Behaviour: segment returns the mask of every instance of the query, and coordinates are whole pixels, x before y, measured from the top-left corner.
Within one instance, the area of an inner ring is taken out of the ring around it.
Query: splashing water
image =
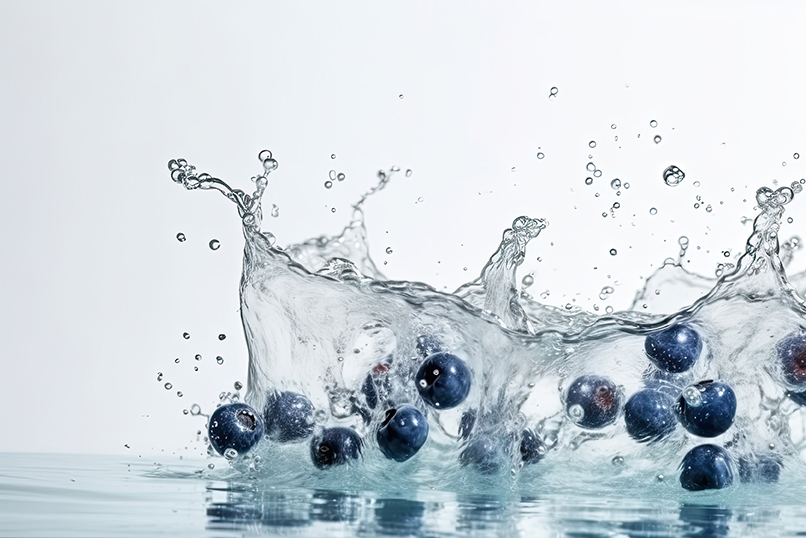
[[[317,238],[284,248],[276,247],[274,235],[261,230],[261,200],[276,162],[265,149],[259,156],[265,171],[252,179],[256,189],[250,196],[207,174],[200,174],[183,159],[169,161],[172,179],[188,189],[216,189],[237,205],[245,238],[241,293],[241,315],[249,353],[249,376],[245,401],[262,414],[274,395],[287,390],[305,395],[314,405],[315,432],[333,426],[351,427],[363,440],[363,462],[353,464],[352,473],[366,482],[409,481],[419,485],[471,480],[476,471],[510,477],[524,476],[564,482],[574,479],[590,482],[617,471],[648,483],[677,473],[685,453],[705,442],[726,448],[737,483],[740,471],[760,458],[780,462],[790,476],[802,476],[801,456],[806,449],[803,414],[798,404],[806,403],[804,363],[787,373],[779,357],[787,339],[802,333],[806,305],[799,294],[806,286],[803,273],[788,278],[784,269],[799,241],[787,242],[780,254],[778,234],[785,207],[796,193],[791,187],[760,188],[755,195],[759,210],[743,254],[735,265],[724,264],[717,280],[693,275],[671,260],[649,277],[629,311],[615,312],[608,306],[605,315],[544,305],[518,288],[517,269],[523,263],[527,244],[549,224],[545,220],[523,216],[515,219],[478,277],[449,295],[419,282],[387,281],[370,258],[362,208],[368,197],[386,187],[396,170],[378,172],[378,183],[355,203],[351,221],[338,236]],[[708,405],[703,380],[718,380],[733,389],[738,405],[730,427],[709,439],[693,434],[675,421],[662,439],[638,443],[625,424],[625,400],[646,388],[669,394],[676,414]],[[414,382],[423,360],[438,350],[459,357],[472,372],[469,393],[458,406],[442,409],[427,404]],[[381,457],[375,434],[388,418],[388,408],[412,405],[425,416],[430,427],[427,443],[410,462],[402,464]],[[263,439],[254,452],[262,456],[262,470],[288,478],[317,475],[304,445],[282,444]],[[683,370],[659,366],[663,354],[650,358],[656,337],[683,326],[702,341],[691,367]],[[593,401],[580,400],[578,388],[596,379],[607,381],[594,390]],[[532,462],[523,455],[527,431],[541,448]],[[672,186],[685,176],[677,167],[668,167],[663,178]],[[250,455],[226,455],[236,467]],[[535,283],[530,274],[521,281],[524,289]],[[614,290],[606,286],[599,297],[604,301]],[[689,241],[681,237],[681,260]],[[264,457],[282,453],[286,459]],[[272,466],[270,460],[286,461]]]

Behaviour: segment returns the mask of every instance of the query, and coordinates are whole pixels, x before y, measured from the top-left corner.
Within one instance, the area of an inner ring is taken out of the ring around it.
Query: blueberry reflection
[[[355,522],[358,518],[360,510],[360,499],[356,496],[339,492],[321,490],[314,493],[310,502],[310,516],[313,520],[329,522]]]
[[[403,499],[378,499],[375,511],[375,522],[380,533],[385,535],[404,536],[420,536],[423,525],[423,518],[425,511],[425,504],[418,501]]]
[[[458,501],[457,531],[478,530],[489,530],[493,529],[502,530],[507,522],[507,506],[513,505],[497,497],[484,495],[461,496]]]
[[[242,529],[256,525],[274,527],[302,527],[310,524],[309,509],[309,500],[303,496],[290,493],[279,493],[271,491],[260,491],[232,487],[227,489],[227,500],[223,502],[212,502],[207,506],[208,530],[229,530]],[[208,488],[208,491],[215,491],[215,488]]]
[[[729,535],[729,523],[732,518],[733,512],[727,508],[715,506],[683,504],[680,509],[680,520],[684,525],[683,536],[689,537],[712,538],[723,537]]]

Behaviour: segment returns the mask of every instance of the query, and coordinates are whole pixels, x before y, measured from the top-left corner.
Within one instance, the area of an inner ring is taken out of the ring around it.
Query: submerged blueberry
[[[799,388],[806,388],[806,332],[800,331],[789,335],[776,346],[776,350],[778,355],[783,375],[787,382]]]
[[[631,437],[640,442],[652,442],[663,438],[673,431],[676,425],[676,420],[672,408],[674,400],[669,394],[651,389],[645,389],[634,394],[626,403],[624,415],[627,431]]]
[[[649,359],[658,367],[669,372],[678,373],[686,371],[692,367],[697,360],[702,350],[702,341],[698,333],[688,325],[682,324],[677,324],[658,332],[648,335],[645,340],[645,350]]]
[[[427,439],[429,428],[427,420],[421,412],[413,406],[404,404],[397,408],[388,410],[386,416],[377,433],[377,439],[380,449],[387,458],[400,462],[406,461],[418,452]]]
[[[679,420],[686,430],[695,435],[702,437],[715,437],[727,431],[733,423],[737,405],[735,393],[727,384],[716,381],[706,380],[685,389],[674,407]]]
[[[529,429],[525,429],[522,433],[521,440],[519,448],[522,461],[526,464],[533,464],[539,462],[543,457],[547,451],[547,447],[539,435],[535,432]]]
[[[730,486],[733,481],[733,473],[730,455],[721,447],[714,445],[707,444],[694,447],[685,455],[681,464],[680,482],[683,488],[692,491],[698,491],[708,489],[720,489]]]
[[[778,481],[781,469],[783,466],[783,461],[780,455],[773,453],[767,453],[763,454],[751,454],[743,456],[738,460],[739,474],[741,482],[750,482],[773,483]]]
[[[471,385],[471,372],[463,360],[453,354],[445,353],[437,353],[429,356],[422,364],[415,378],[417,389],[425,402],[439,409],[449,409],[455,407],[465,400],[469,393]]]
[[[211,445],[222,456],[227,449],[234,449],[239,455],[247,452],[258,443],[264,434],[264,423],[262,418],[248,405],[241,403],[234,403],[221,406],[214,411],[210,418],[208,432]]]
[[[321,434],[313,439],[311,443],[311,457],[315,466],[322,469],[335,465],[340,465],[359,458],[361,454],[362,444],[361,438],[353,429],[340,427],[324,429]]]
[[[460,464],[464,466],[473,466],[480,472],[484,474],[495,474],[503,467],[506,460],[506,456],[503,448],[500,442],[488,435],[484,434],[480,434],[472,437],[460,454],[459,459]]]
[[[617,418],[621,404],[621,395],[615,384],[609,378],[593,375],[586,375],[578,378],[571,384],[566,393],[565,398],[566,413],[576,425],[589,429],[597,429],[613,423]]]
[[[266,433],[270,438],[279,442],[287,442],[300,440],[306,438],[314,431],[314,406],[308,398],[301,394],[289,391],[279,392],[270,396],[265,411]]]

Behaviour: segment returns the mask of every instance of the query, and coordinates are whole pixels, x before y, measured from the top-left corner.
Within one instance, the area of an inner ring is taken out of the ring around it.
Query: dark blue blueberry
[[[361,438],[353,429],[340,427],[324,429],[320,435],[312,439],[311,446],[311,457],[315,466],[322,469],[335,465],[340,465],[359,458],[361,454],[362,446]]]
[[[441,351],[442,346],[439,340],[435,337],[431,335],[422,335],[417,337],[416,345],[417,351],[421,358],[425,358],[433,354]]]
[[[377,406],[378,400],[378,396],[376,387],[371,375],[368,374],[362,386],[361,390],[365,397],[366,402],[369,407],[373,409]]]
[[[519,447],[522,460],[525,464],[534,464],[541,460],[547,451],[547,447],[539,435],[530,429],[525,429],[522,433],[520,447]]]
[[[471,372],[463,360],[453,354],[445,353],[437,353],[429,356],[422,364],[415,378],[417,389],[425,402],[439,409],[449,409],[455,407],[465,400],[469,393],[471,385]]]
[[[472,437],[460,454],[459,459],[460,464],[464,466],[473,466],[480,472],[484,474],[496,474],[504,465],[506,458],[502,445],[497,439],[485,434],[480,434]]]
[[[806,406],[806,392],[797,392],[787,391],[786,395],[794,402],[801,406]]]
[[[715,437],[727,431],[733,423],[737,405],[735,393],[727,384],[716,381],[706,380],[686,388],[678,400],[674,408],[680,422],[686,430],[695,435],[702,437]]]
[[[429,428],[427,420],[418,409],[410,405],[404,404],[397,408],[388,410],[386,416],[377,433],[377,439],[380,449],[387,458],[400,462],[406,461],[418,452],[427,439]]]
[[[776,346],[777,353],[779,358],[783,375],[787,382],[799,388],[806,388],[806,332],[799,331],[789,335]]]
[[[652,442],[663,438],[673,431],[676,425],[676,421],[673,409],[674,399],[668,394],[652,389],[644,389],[634,394],[626,403],[624,416],[627,430],[631,437],[640,442]]]
[[[748,455],[742,456],[738,462],[740,480],[743,482],[751,482],[774,483],[778,481],[781,469],[783,466],[783,461],[780,455],[773,453],[765,453],[767,454]]]
[[[616,386],[609,378],[593,375],[586,375],[578,378],[570,385],[565,397],[566,412],[573,422],[581,427],[589,429],[598,429],[613,423],[616,419],[622,404],[620,392]]]
[[[249,406],[242,403],[234,403],[221,406],[215,410],[210,418],[208,432],[211,445],[222,456],[227,449],[234,449],[239,454],[246,453],[259,442],[264,435],[264,420]]]
[[[289,391],[271,394],[265,410],[266,433],[270,438],[279,442],[297,441],[306,438],[314,431],[314,406],[308,398],[301,394]]]
[[[678,373],[686,371],[692,367],[697,360],[702,350],[702,340],[696,331],[687,325],[683,324],[676,324],[662,331],[648,335],[645,340],[645,350],[648,357],[656,366],[669,372]]]
[[[694,447],[684,456],[681,466],[680,482],[683,488],[692,491],[698,491],[708,489],[721,489],[731,485],[733,481],[733,473],[730,455],[721,447],[714,445],[707,444]]]
[[[463,413],[460,422],[458,431],[460,438],[464,440],[468,439],[474,427],[476,421],[477,413],[475,409],[469,409]]]

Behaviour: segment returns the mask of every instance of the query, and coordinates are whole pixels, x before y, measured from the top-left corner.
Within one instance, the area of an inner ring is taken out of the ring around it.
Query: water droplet
[[[586,169],[590,172],[592,172],[596,170],[596,166],[593,162],[589,162],[588,164],[587,162]]]
[[[660,143],[662,139],[660,135],[655,135],[653,139],[653,141],[657,144],[659,144]]]
[[[787,223],[792,224],[793,222],[793,217],[788,217],[787,219]]]
[[[335,180],[336,178],[336,171],[334,170],[330,170],[328,176],[331,180]]]
[[[595,148],[596,146],[596,142],[594,141],[590,141],[589,143],[589,147],[591,148]]]
[[[264,170],[268,173],[274,170],[278,167],[278,162],[272,158],[270,158],[263,161]]]
[[[511,172],[516,172],[516,167],[513,166],[511,169]]]
[[[262,162],[272,158],[273,156],[272,152],[269,150],[265,149],[260,151],[258,155],[258,159]]]
[[[794,153],[793,156],[793,158],[797,160],[798,158],[799,160],[799,153]]]
[[[198,366],[195,366],[194,368],[194,372],[195,370],[196,372],[200,370],[199,369]]]
[[[195,360],[198,361],[200,361],[202,359],[202,355],[200,354],[196,354],[195,356]]]
[[[176,358],[174,362],[177,364],[180,363],[180,359],[178,358]]]
[[[234,386],[235,390],[241,390],[243,387],[242,383],[239,381],[235,381]]]
[[[233,448],[227,448],[224,452],[224,457],[228,460],[233,460],[238,457],[238,451]]]
[[[164,388],[167,390],[171,390],[173,386],[172,385],[170,382],[166,382],[164,385]]]
[[[344,181],[345,177],[346,177],[344,173],[338,173],[337,178],[338,181]]]
[[[618,139],[618,136],[617,134],[614,138],[614,142],[615,140],[617,143]]]
[[[556,87],[551,87],[550,92],[549,98],[556,97],[558,94],[558,88]]]
[[[186,237],[185,234],[180,232],[181,233],[177,233],[176,238],[179,242],[184,242],[186,241]]]
[[[617,251],[614,247],[613,249],[609,249],[611,250],[609,251],[611,256],[615,256],[617,255]]]
[[[597,169],[593,171],[593,175],[596,179],[597,178],[602,176],[602,171],[598,169]]]
[[[188,339],[190,339],[190,334],[186,332],[182,334],[183,338],[187,340]]]
[[[404,95],[403,94],[399,94],[399,99],[403,99],[404,97]]]
[[[656,215],[657,213],[657,209],[653,207],[649,209],[650,216],[651,215]]]
[[[611,181],[610,185],[613,190],[617,190],[621,187],[621,183],[620,179],[616,178]]]
[[[211,239],[209,243],[209,248],[214,251],[219,249],[220,245],[220,242],[216,239]]]
[[[163,374],[162,372],[158,372],[157,376],[157,380],[158,382],[162,380],[163,378]]]
[[[613,313],[614,310],[612,306],[607,306],[605,310],[605,312],[609,314]]]
[[[405,173],[406,178],[407,177],[411,177],[412,173],[413,173],[411,169],[407,169]]]
[[[604,286],[601,290],[599,294],[599,299],[605,301],[603,300],[607,300],[610,295],[614,292],[614,288],[613,288],[609,286]]]
[[[336,154],[334,153],[330,155],[331,159],[336,159]]]
[[[650,127],[654,128],[657,127],[658,124],[656,120],[651,120],[650,123]]]
[[[682,396],[688,405],[692,407],[697,407],[703,404],[700,390],[694,386],[690,386],[683,391]]]
[[[678,240],[679,246],[684,250],[688,248],[689,244],[689,240],[687,236],[681,236]]]
[[[391,247],[387,247],[385,250],[386,254],[391,254],[393,253],[393,249]]]
[[[223,357],[219,356],[216,357],[216,362],[220,365],[221,363],[222,365],[224,361]]]
[[[330,189],[332,187],[333,183],[329,180],[328,180],[324,182],[324,186],[326,189]]]
[[[622,456],[616,455],[618,456],[613,457],[611,461],[614,466],[623,466],[624,464],[624,459]]]
[[[611,124],[611,129],[616,129],[617,127],[617,125],[615,124]]]
[[[537,154],[537,158],[539,159],[543,159],[545,156],[543,152],[538,152]]]
[[[181,391],[177,391],[177,397],[183,397],[183,393]]]
[[[591,177],[587,177],[585,180],[585,184],[590,185],[593,183],[593,178]]]
[[[208,469],[213,470],[215,467],[216,466],[212,463],[210,463],[207,465]]]
[[[803,188],[800,182],[796,181],[792,181],[791,188],[795,194],[802,192]]]
[[[424,199],[423,197],[418,197],[417,201],[421,203],[425,200]]]
[[[336,212],[336,208],[334,206],[332,209],[331,207],[331,212],[334,213]]]
[[[584,408],[580,405],[576,404],[568,407],[568,413],[571,418],[578,422],[584,418]]]
[[[708,204],[705,209],[707,213],[708,212],[712,212],[712,206],[709,204]]]
[[[522,282],[523,288],[527,288],[534,284],[534,278],[531,274],[527,274],[522,278]]]
[[[271,215],[271,216],[275,218],[279,217],[279,208],[276,204],[272,204]]]
[[[666,168],[663,173],[663,179],[666,184],[670,186],[676,186],[682,182],[685,177],[685,173],[678,167],[673,165]]]
[[[618,202],[614,202],[612,206],[613,209],[619,209],[620,207],[620,203]]]
[[[191,415],[197,416],[201,414],[201,407],[197,404],[194,403],[191,407],[190,410]]]
[[[183,409],[183,413],[184,415],[188,415],[189,413],[190,412],[186,409]]]

